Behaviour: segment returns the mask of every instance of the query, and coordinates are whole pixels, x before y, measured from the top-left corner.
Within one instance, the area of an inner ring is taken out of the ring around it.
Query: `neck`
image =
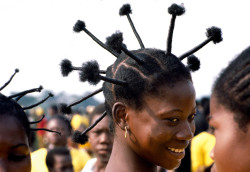
[[[107,162],[103,162],[100,160],[98,158],[94,166],[94,172],[104,172],[107,164]]]
[[[140,172],[155,172],[156,170],[156,166],[153,164],[147,161],[139,156],[126,144],[126,140],[118,140],[121,138],[116,138],[120,136],[117,136],[114,140],[111,156],[108,163],[106,168],[106,172],[114,172],[118,171],[123,172],[129,172],[133,171]]]

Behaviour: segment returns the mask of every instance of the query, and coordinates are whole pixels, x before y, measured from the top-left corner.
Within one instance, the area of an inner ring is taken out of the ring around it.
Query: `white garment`
[[[87,162],[85,166],[84,167],[81,172],[93,172],[95,163],[96,163],[97,159],[98,158],[93,158],[88,161]]]

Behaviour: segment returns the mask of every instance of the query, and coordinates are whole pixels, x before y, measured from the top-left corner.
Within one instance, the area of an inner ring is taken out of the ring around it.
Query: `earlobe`
[[[121,102],[116,102],[113,106],[112,111],[112,115],[115,122],[122,130],[125,130],[125,126],[127,126],[127,120],[126,122],[127,114],[127,108],[125,104]]]

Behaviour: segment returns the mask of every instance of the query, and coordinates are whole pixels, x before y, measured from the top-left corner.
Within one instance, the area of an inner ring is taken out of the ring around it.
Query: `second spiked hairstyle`
[[[162,62],[157,60],[155,61],[150,61],[147,57],[146,51],[151,51],[150,49],[146,49],[138,33],[137,32],[130,16],[132,10],[129,4],[126,4],[121,7],[119,12],[120,16],[126,16],[138,41],[140,45],[140,49],[136,51],[132,51],[128,50],[126,46],[123,42],[123,35],[121,32],[117,32],[112,35],[106,39],[106,43],[102,42],[93,35],[86,27],[85,22],[78,20],[73,28],[74,31],[78,33],[83,31],[87,34],[97,43],[116,57],[118,57],[114,64],[110,65],[105,71],[100,70],[97,61],[92,61],[85,63],[83,63],[82,67],[73,67],[71,63],[68,59],[64,59],[61,63],[61,71],[63,76],[67,76],[70,72],[74,70],[78,70],[80,75],[80,81],[84,82],[87,81],[91,84],[95,85],[100,82],[100,79],[104,81],[103,87],[93,93],[70,105],[64,105],[65,112],[70,112],[69,108],[73,106],[102,91],[110,89],[114,90],[113,86],[117,85],[121,88],[130,88],[126,90],[128,90],[134,94],[136,89],[142,89],[134,86],[133,82],[138,82],[135,80],[128,81],[128,76],[121,76],[124,72],[119,73],[120,79],[116,79],[114,75],[110,74],[114,71],[118,64],[128,60],[128,58],[132,59],[134,65],[139,66],[146,69],[146,71],[154,70],[157,71],[165,69],[152,68],[152,65],[148,63],[155,63]],[[200,49],[205,45],[210,42],[219,43],[222,39],[222,34],[220,28],[216,27],[212,27],[207,29],[207,39],[203,42],[194,48],[177,58],[172,52],[172,44],[173,34],[175,23],[176,17],[181,15],[185,13],[185,9],[183,5],[172,4],[168,9],[168,13],[172,16],[169,28],[169,31],[167,41],[166,51],[156,50],[152,50],[153,53],[160,58],[162,58],[162,56],[167,59],[176,58],[175,62],[183,60],[187,57],[187,63],[186,68],[190,71],[197,71],[200,67],[200,62],[198,58],[193,54]],[[76,131],[73,137],[73,140],[78,143],[83,144],[87,141],[88,137],[87,137],[86,133],[96,125],[108,112],[104,112],[102,116],[93,124],[86,129],[86,130],[82,132]],[[106,87],[105,83],[111,84],[112,86],[108,88],[104,88]],[[125,68],[124,70],[128,70],[129,72],[128,65],[124,64]],[[125,92],[126,98],[128,99],[131,97]],[[144,89],[143,83],[139,83]],[[124,53],[127,56],[124,60]],[[140,74],[144,77],[148,75]],[[161,67],[166,64],[160,64]],[[109,92],[107,95],[113,94]],[[101,75],[106,73],[106,76]],[[117,94],[115,97],[118,99]],[[166,61],[167,64],[170,61]],[[164,52],[164,55],[161,53]]]

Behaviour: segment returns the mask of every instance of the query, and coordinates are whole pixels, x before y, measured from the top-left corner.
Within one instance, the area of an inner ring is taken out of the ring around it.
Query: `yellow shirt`
[[[46,148],[42,148],[38,150],[31,153],[31,159],[32,167],[31,172],[48,172],[48,171],[45,160],[46,160],[47,150]],[[72,163],[74,168],[74,172],[80,172],[83,168],[87,162],[90,158],[90,157],[85,151],[76,149],[70,149],[71,159],[72,157]]]
[[[213,148],[215,144],[215,137],[211,134],[207,132],[201,132],[201,133],[197,135],[192,139],[191,144],[191,158],[192,172],[194,172],[205,167],[210,166],[213,162],[213,161],[210,157],[210,153]]]

